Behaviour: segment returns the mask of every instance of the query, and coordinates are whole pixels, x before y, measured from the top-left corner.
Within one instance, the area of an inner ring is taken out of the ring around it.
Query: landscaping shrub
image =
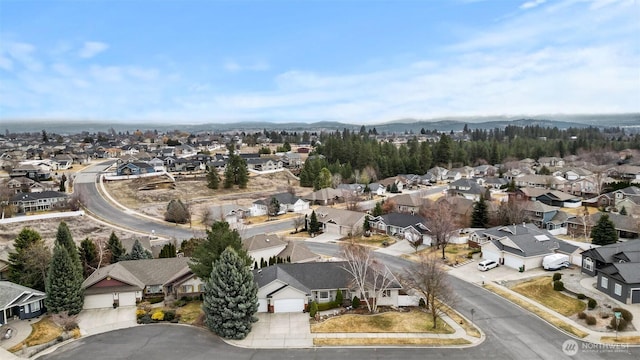
[[[137,309],[136,312],[136,318],[139,319],[145,315],[147,315],[147,312],[145,310],[141,309]]]
[[[315,302],[311,302],[310,306],[309,307],[309,311],[310,317],[314,318],[316,315],[318,311],[318,304]]]
[[[317,307],[318,311],[324,311],[332,309],[339,307],[338,303],[334,301],[330,302],[317,304]]]
[[[560,291],[564,290],[564,285],[562,281],[558,280],[557,280],[553,282],[553,287],[555,291]]]
[[[176,307],[181,307],[185,305],[186,305],[186,301],[184,300],[177,300],[173,302],[173,306]]]
[[[625,330],[628,325],[628,320],[627,322],[624,318],[620,318],[617,326],[617,330],[620,331],[621,331]],[[614,317],[613,317],[610,322],[609,326],[610,328],[615,330],[616,328],[616,323],[617,319]]]
[[[344,297],[342,292],[339,288],[336,293],[336,295],[335,302],[340,306],[342,306],[344,299]]]
[[[588,303],[587,305],[590,310],[594,309],[597,305],[597,301],[595,299],[591,298],[588,299]]]
[[[169,321],[169,322],[174,320],[176,316],[176,314],[174,310],[164,310],[164,321]]]
[[[633,320],[633,316],[632,313],[625,309],[621,308],[614,308],[613,307],[612,312],[621,312],[622,314],[622,318],[628,322],[630,322]]]
[[[578,318],[581,319],[585,319],[587,317],[586,313],[582,312],[579,312],[578,314]]]
[[[561,278],[561,274],[559,273],[554,273],[553,276],[552,280],[555,282],[556,281],[560,280]]]
[[[360,307],[360,299],[356,296],[354,296],[352,300],[352,306],[355,310],[356,309]]]
[[[590,315],[585,318],[587,326],[588,325],[595,325],[597,322],[596,318],[593,316]]]
[[[584,300],[586,299],[586,295],[582,293],[580,293],[576,295],[577,297],[577,299]]]
[[[161,321],[165,320],[164,319],[164,312],[161,310],[157,310],[159,311],[155,311],[151,317],[152,320]]]
[[[151,297],[146,299],[146,301],[150,303],[150,304],[154,304],[159,303],[165,300],[163,296],[158,296],[160,297]]]
[[[149,314],[145,314],[145,315],[141,317],[138,321],[138,323],[143,324],[147,324],[151,323],[151,316]]]

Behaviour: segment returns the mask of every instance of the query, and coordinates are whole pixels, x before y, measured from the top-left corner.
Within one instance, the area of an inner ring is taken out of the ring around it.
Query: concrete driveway
[[[310,330],[310,326],[309,322],[310,318],[308,313],[283,313],[279,314],[265,313],[257,313],[259,321],[253,324],[252,330],[248,336],[242,340],[228,340],[227,342],[235,346],[257,348],[307,348],[313,346],[313,339]]]
[[[77,318],[79,327],[82,335],[91,335],[108,331],[136,326],[137,326],[136,315],[136,306],[125,306],[114,309],[113,308],[85,310],[81,311]]]
[[[515,269],[510,268],[506,266],[500,266],[484,272],[477,269],[478,261],[472,261],[472,262],[449,271],[450,274],[469,282],[480,284],[484,281],[486,282],[501,281],[507,281],[516,280],[535,277],[545,275],[551,275],[552,273],[539,268],[528,270],[522,273]]]

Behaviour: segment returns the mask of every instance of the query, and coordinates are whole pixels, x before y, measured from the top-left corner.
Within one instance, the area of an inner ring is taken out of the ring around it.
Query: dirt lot
[[[258,175],[252,174],[246,189],[225,189],[213,190],[206,187],[206,180],[202,178],[195,180],[186,180],[176,181],[175,188],[171,188],[139,191],[139,189],[158,179],[138,179],[109,182],[105,184],[108,192],[119,202],[127,207],[153,217],[162,218],[168,202],[173,199],[180,199],[191,207],[194,219],[200,219],[204,206],[232,204],[249,208],[255,200],[265,198],[271,194],[288,191],[289,187],[293,187],[297,196],[310,192],[310,189],[299,187],[299,182],[289,174],[285,172]]]

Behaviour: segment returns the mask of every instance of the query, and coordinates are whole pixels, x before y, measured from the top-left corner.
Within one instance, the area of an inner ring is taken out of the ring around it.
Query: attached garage
[[[303,312],[305,307],[305,303],[303,299],[281,299],[279,300],[275,300],[274,305],[274,313],[300,312]]]
[[[119,306],[135,306],[136,304],[136,293],[134,292],[124,292],[122,293],[117,293],[117,296],[119,300]]]
[[[83,309],[89,309],[108,308],[113,306],[114,301],[114,297],[113,293],[107,293],[105,294],[98,294],[86,295],[84,301]]]
[[[515,269],[519,269],[523,264],[524,263],[523,259],[516,256],[510,255],[512,254],[505,253],[504,256],[504,265],[511,268]]]
[[[631,302],[633,304],[640,304],[640,288],[632,288],[631,290],[630,288]]]

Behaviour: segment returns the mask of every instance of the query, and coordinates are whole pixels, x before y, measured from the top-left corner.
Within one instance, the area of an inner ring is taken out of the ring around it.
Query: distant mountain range
[[[154,130],[162,131],[179,130],[190,132],[211,131],[219,132],[236,131],[254,132],[263,130],[288,131],[332,131],[346,129],[358,131],[362,125],[344,123],[332,121],[324,121],[312,123],[294,122],[285,123],[252,121],[233,123],[177,124],[141,122],[80,121],[44,120],[6,120],[0,126],[0,131],[19,132],[38,132],[45,129],[48,133],[65,134],[72,134],[86,131],[92,133],[107,132],[112,128],[117,131]],[[547,115],[526,117],[521,116],[448,117],[425,120],[409,119],[402,119],[383,123],[365,124],[367,129],[376,128],[378,133],[401,133],[408,132],[419,133],[422,128],[426,130],[451,131],[461,131],[466,124],[470,129],[484,129],[503,128],[508,125],[554,127],[561,129],[572,127],[624,127],[636,132],[640,131],[640,113],[626,114],[594,115]]]

